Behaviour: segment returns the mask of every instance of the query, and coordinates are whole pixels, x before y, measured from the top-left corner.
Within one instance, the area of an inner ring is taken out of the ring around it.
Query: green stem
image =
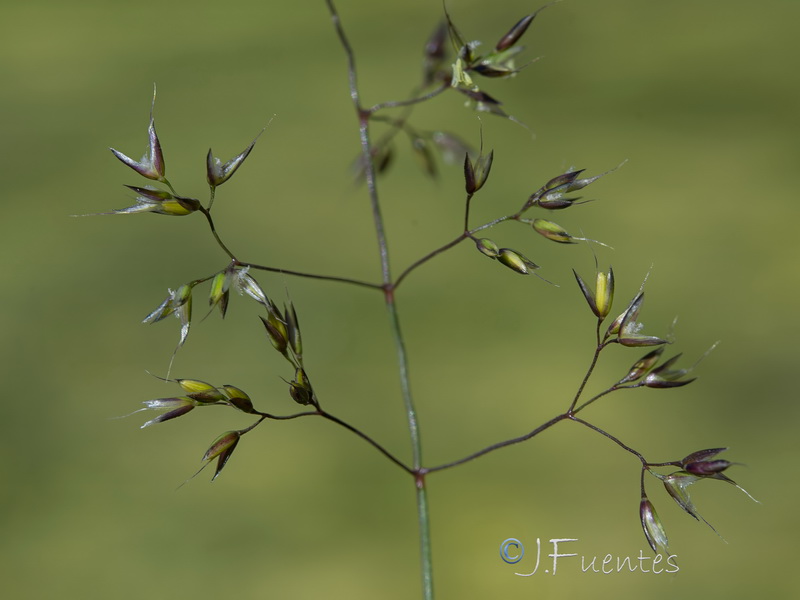
[[[416,479],[417,485],[417,498],[420,539],[420,553],[422,569],[422,574],[423,596],[425,600],[433,600],[432,559],[427,496],[425,484],[425,475],[419,474]]]
[[[411,390],[407,356],[392,285],[387,285],[385,297],[397,354],[402,395],[407,416],[407,423],[412,446],[413,466],[415,474],[417,509],[423,594],[424,600],[433,600],[432,560],[429,517],[425,476],[422,470],[422,457],[421,436]]]
[[[332,21],[347,58],[350,93],[358,118],[361,148],[365,166],[365,179],[370,201],[379,249],[384,294],[395,344],[403,399],[406,411],[413,456],[413,467],[415,475],[423,592],[423,600],[433,600],[432,565],[429,517],[424,474],[421,474],[422,463],[421,440],[416,413],[411,392],[407,357],[399,321],[390,271],[388,246],[378,196],[375,171],[371,153],[369,130],[369,120],[371,112],[362,108],[357,84],[355,57],[332,0],[326,0]]]

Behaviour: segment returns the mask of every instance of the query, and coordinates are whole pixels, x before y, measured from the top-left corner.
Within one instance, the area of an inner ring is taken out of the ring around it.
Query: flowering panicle
[[[572,167],[548,180],[532,194],[522,193],[520,209],[477,226],[470,226],[470,207],[475,195],[485,187],[493,168],[494,150],[484,153],[482,130],[480,149],[476,152],[457,136],[443,131],[422,131],[408,123],[414,106],[451,89],[466,98],[468,106],[516,121],[501,108],[502,103],[479,86],[478,81],[514,78],[526,65],[517,64],[523,48],[518,44],[539,14],[547,5],[515,22],[487,51],[479,42],[465,41],[447,14],[424,46],[423,82],[407,100],[380,103],[368,108],[361,103],[355,84],[352,89],[362,136],[362,155],[355,164],[360,175],[384,172],[392,161],[398,133],[406,137],[428,175],[437,175],[436,151],[446,161],[463,164],[465,203],[463,225],[455,239],[429,252],[393,279],[375,182],[370,176],[369,193],[379,239],[383,278],[380,283],[309,273],[246,262],[237,257],[220,236],[211,213],[217,189],[231,179],[250,155],[265,128],[239,153],[226,161],[216,156],[210,147],[205,157],[205,178],[211,194],[207,203],[178,194],[166,177],[165,161],[154,120],[155,89],[147,128],[148,144],[140,161],[111,148],[116,159],[160,187],[126,185],[135,196],[133,205],[104,214],[154,213],[174,217],[200,213],[228,264],[209,275],[169,289],[167,297],[142,320],[152,324],[174,316],[180,323],[180,338],[171,359],[187,341],[192,321],[193,292],[197,286],[208,283],[208,314],[218,309],[224,319],[227,313],[232,289],[257,303],[260,320],[270,344],[292,367],[284,382],[294,406],[291,414],[279,415],[258,411],[248,393],[233,384],[215,385],[196,379],[169,379],[169,369],[165,380],[181,387],[175,396],[146,400],[138,411],[157,411],[157,415],[141,425],[142,429],[176,419],[207,406],[228,406],[252,421],[248,427],[224,431],[205,450],[198,473],[215,462],[214,480],[220,475],[244,435],[268,419],[277,422],[304,417],[319,417],[355,434],[413,477],[418,493],[424,493],[426,475],[460,465],[501,448],[527,440],[562,421],[584,425],[638,458],[641,462],[639,520],[649,547],[656,552],[668,547],[667,533],[645,489],[645,471],[658,478],[671,498],[691,517],[709,524],[698,512],[690,495],[691,486],[705,479],[722,480],[749,494],[725,474],[734,463],[717,457],[725,447],[696,451],[677,461],[654,463],[610,433],[577,415],[587,406],[617,390],[644,387],[666,389],[691,384],[693,367],[678,368],[681,353],[662,360],[665,347],[673,338],[645,335],[639,317],[644,301],[644,284],[622,312],[614,318],[615,274],[612,268],[602,270],[595,255],[595,277],[585,280],[573,269],[577,284],[595,320],[594,356],[574,395],[569,393],[559,414],[522,436],[504,440],[460,459],[438,466],[423,466],[403,348],[403,342],[394,298],[399,284],[417,267],[469,239],[480,253],[519,275],[538,275],[539,266],[521,252],[476,235],[507,221],[519,222],[546,239],[559,244],[589,243],[607,245],[585,237],[578,237],[551,219],[532,217],[528,211],[560,211],[592,201],[576,194],[615,169],[587,177],[584,170]],[[257,270],[353,284],[382,293],[389,308],[398,349],[409,427],[415,445],[412,464],[397,457],[366,433],[323,409],[312,383],[296,308],[291,300],[276,303],[252,274]],[[598,365],[601,352],[610,347],[647,348],[618,380],[587,400],[583,395]],[[332,1],[327,3],[350,59],[352,55]],[[368,126],[376,122],[389,126],[389,133],[374,141]],[[391,117],[376,112],[404,108]],[[448,36],[454,48],[450,58],[446,49]],[[355,82],[354,60],[349,60],[350,75]],[[653,470],[668,467],[675,472],[660,474]],[[427,517],[420,519],[422,529],[427,528]]]

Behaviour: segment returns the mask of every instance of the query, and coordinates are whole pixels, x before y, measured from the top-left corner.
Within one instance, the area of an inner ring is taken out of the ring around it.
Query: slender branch
[[[501,217],[495,219],[482,225],[472,229],[469,231],[469,235],[471,236],[481,231],[495,226],[503,222],[510,220],[518,220],[521,213],[517,213],[513,215],[508,215]]]
[[[683,464],[679,461],[668,461],[670,462],[654,463],[648,462],[646,467],[665,467],[672,466],[680,468],[683,468]]]
[[[239,431],[240,436],[241,435],[245,435],[243,434],[247,433],[255,428],[263,422],[267,417],[268,416],[263,415],[259,418],[260,419],[248,427],[244,429]]]
[[[568,409],[568,413],[573,413],[576,405],[587,383],[593,372],[598,360],[600,353],[604,347],[600,341],[600,329],[602,320],[598,318],[596,330],[597,343],[591,363]],[[598,398],[595,397],[580,407],[582,408]]]
[[[254,269],[313,279],[341,282],[374,289],[383,289],[382,285],[344,277],[320,275],[286,269],[255,264],[239,260],[226,245],[218,234],[216,230],[214,222],[209,210],[201,206],[199,209],[206,218],[213,236],[220,247],[237,265]]]
[[[261,417],[273,420],[289,420],[301,417],[314,416],[318,414],[317,411],[312,411],[297,413],[290,415],[282,416],[258,411],[254,414],[260,415]]]
[[[620,385],[616,384],[591,398],[572,411],[572,414],[575,414],[600,398],[611,393],[612,392],[625,389],[635,389],[644,386],[643,382],[639,382],[631,385]]]
[[[467,232],[460,234],[460,235],[450,242],[440,247],[414,262],[402,272],[395,282],[394,287],[396,288],[402,281],[409,274],[415,269],[429,260],[453,247],[468,237]]]
[[[444,84],[429,93],[422,96],[410,99],[397,101],[388,101],[374,105],[367,110],[371,115],[383,109],[409,106],[430,100],[450,88],[449,82],[448,84]]]
[[[173,195],[174,196],[178,196],[178,194],[177,193],[168,179],[164,178],[162,181],[167,187]]]
[[[508,215],[501,217],[468,231],[465,231],[453,240],[434,250],[424,256],[413,263],[403,271],[394,283],[395,288],[413,271],[420,266],[445,251],[453,247],[466,239],[471,238],[474,234],[508,220],[517,220],[520,213],[513,215]]]
[[[275,267],[271,267],[247,262],[237,261],[237,264],[253,269],[312,279],[331,281],[351,284],[355,285],[380,290],[384,289],[382,285],[363,281],[344,277],[321,275],[297,271]]]
[[[216,230],[214,222],[211,216],[210,211],[202,206],[200,206],[199,209],[205,217],[209,225],[211,232],[220,248],[234,261],[238,262],[238,260],[235,256],[224,243],[218,234]]]
[[[626,389],[615,386],[612,387],[596,395],[579,406],[577,408],[571,409],[571,414],[576,414],[595,401],[604,396],[610,393],[619,389]]]
[[[600,428],[580,418],[573,415],[568,418],[587,427],[595,431],[608,438],[628,452],[636,456],[642,463],[646,467],[648,464],[645,458],[638,452],[625,444],[620,440],[611,434]]]
[[[331,414],[320,409],[316,414],[345,428],[363,439],[370,444],[395,464],[411,475],[415,472],[409,467],[372,438],[355,427],[345,422]]]
[[[461,459],[433,467],[421,470],[425,473],[429,473],[439,471],[457,466],[473,460],[496,450],[525,441],[532,438],[561,421],[570,418],[568,414],[564,413],[557,416],[551,419],[530,432],[524,435],[493,444],[481,450]]]
[[[319,416],[344,428],[366,441],[391,461],[409,474],[414,474],[414,470],[409,467],[369,435],[363,432],[356,427],[350,424],[317,406],[317,410],[313,411],[308,411],[284,416],[258,411],[253,413],[260,416],[259,420],[244,431],[248,431],[254,428],[266,419],[277,420],[289,420],[304,417]]]
[[[469,230],[469,221],[470,209],[471,201],[473,197],[473,193],[468,193],[465,204],[464,230],[467,231]]]

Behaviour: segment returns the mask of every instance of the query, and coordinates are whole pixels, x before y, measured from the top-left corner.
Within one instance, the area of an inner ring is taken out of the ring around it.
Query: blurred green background
[[[226,264],[200,217],[68,217],[120,208],[131,199],[121,185],[144,182],[107,152],[110,145],[138,159],[143,148],[153,81],[158,84],[157,122],[171,180],[181,193],[205,198],[203,158],[210,145],[220,157],[234,156],[272,119],[243,169],[218,192],[217,228],[236,253],[248,260],[292,269],[378,280],[379,268],[365,191],[354,187],[348,167],[358,151],[356,124],[348,96],[344,58],[322,2],[234,2],[15,3],[6,7],[0,45],[3,211],[2,361],[5,391],[2,424],[0,578],[7,598],[419,598],[414,496],[409,479],[356,437],[316,419],[266,424],[244,439],[221,477],[211,486],[209,470],[179,489],[216,434],[250,423],[231,411],[210,409],[142,431],[138,426],[153,414],[112,419],[178,389],[146,374],[164,375],[178,334],[177,322],[139,324],[173,286],[215,272]],[[697,383],[674,391],[643,390],[607,397],[585,415],[655,460],[673,460],[700,448],[730,446],[727,458],[747,464],[729,473],[763,504],[718,481],[696,485],[695,504],[728,543],[681,512],[654,479],[647,482],[681,567],[679,574],[582,574],[577,563],[562,563],[556,576],[515,577],[533,563],[504,564],[497,553],[501,540],[517,537],[534,553],[536,538],[579,538],[571,550],[587,556],[635,556],[646,546],[638,521],[638,461],[583,427],[562,424],[538,438],[429,479],[436,585],[439,598],[682,597],[796,597],[797,469],[798,210],[797,205],[799,3],[790,0],[734,1],[569,0],[544,11],[526,36],[527,57],[544,57],[511,81],[487,81],[483,87],[531,129],[471,111],[452,93],[416,110],[412,123],[423,129],[448,129],[477,144],[481,122],[486,147],[496,150],[490,181],[475,199],[473,224],[514,211],[542,182],[574,165],[598,174],[629,158],[625,167],[585,190],[596,201],[553,217],[568,229],[611,244],[616,250],[597,249],[601,265],[614,264],[621,306],[650,271],[643,319],[650,334],[664,334],[677,314],[676,346],[688,366],[718,339],[722,343],[701,366]],[[590,276],[595,260],[586,245],[559,246],[512,224],[495,229],[490,237],[531,257],[560,288],[514,274],[463,245],[418,270],[398,291],[428,464],[447,462],[502,439],[520,435],[564,409],[591,357],[593,321],[569,269]],[[379,295],[366,290],[287,277],[258,275],[267,292],[279,300],[290,294],[301,317],[309,372],[327,409],[372,434],[400,456],[410,456],[386,315]],[[250,393],[260,408],[283,414],[295,410],[280,378],[292,376],[265,338],[254,304],[235,296],[225,323],[197,303],[193,329],[172,374],[237,385]],[[355,50],[366,103],[403,98],[418,79],[422,46],[443,12],[439,1],[339,1],[339,10]],[[401,138],[396,161],[380,186],[395,272],[459,233],[464,184],[460,167],[443,167],[439,182],[426,180]],[[451,0],[447,7],[465,37],[492,43],[535,5],[520,1]],[[642,352],[612,347],[602,359],[590,391],[616,380]]]

